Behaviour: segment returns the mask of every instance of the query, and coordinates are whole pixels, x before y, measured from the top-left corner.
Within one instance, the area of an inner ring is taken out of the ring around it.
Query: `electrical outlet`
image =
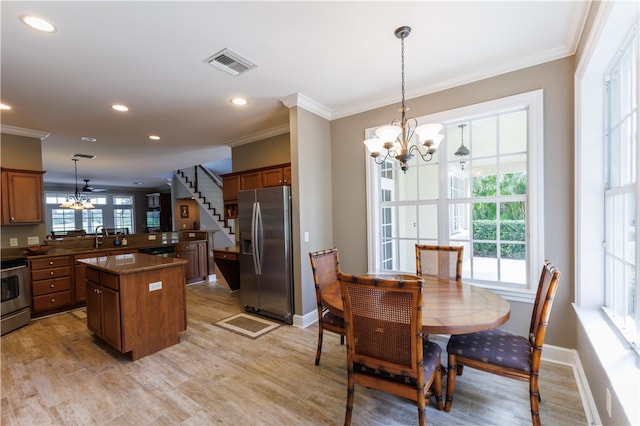
[[[188,234],[189,238],[191,238],[195,237],[195,233],[191,232]]]
[[[611,394],[609,388],[606,388],[606,408],[608,416],[611,418]]]
[[[28,237],[28,245],[39,245],[39,237],[37,236],[32,236]]]
[[[150,292],[153,291],[161,290],[162,288],[162,281],[159,281],[155,282],[149,283],[149,290]]]
[[[18,238],[11,238],[9,239],[10,247],[17,247],[18,245]]]
[[[148,240],[154,240],[156,239],[156,235],[151,234],[148,236]]]

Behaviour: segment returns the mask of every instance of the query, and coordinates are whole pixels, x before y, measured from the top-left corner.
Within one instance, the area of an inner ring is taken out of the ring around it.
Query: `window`
[[[67,197],[67,193],[46,192],[45,196],[46,222],[47,229],[58,235],[64,235],[67,231],[82,230],[89,234],[93,234],[97,226],[102,225],[108,228],[115,228],[116,230],[127,229],[130,233],[134,233],[134,212],[133,208],[134,200],[134,195],[89,195],[88,198],[95,207],[94,209],[80,210],[67,209],[58,207]]]
[[[379,167],[371,158],[367,161],[369,194],[369,239],[374,242],[369,258],[369,270],[377,271],[415,272],[415,243],[465,246],[463,276],[467,281],[499,289],[505,293],[515,294],[514,299],[530,300],[536,286],[543,259],[542,184],[542,90],[528,93],[420,118],[420,122],[439,122],[445,125],[445,139],[430,162],[425,162],[417,156],[411,160],[409,170],[403,174],[396,160],[388,160]],[[462,142],[470,149],[470,155],[462,161],[454,154]]]
[[[638,180],[637,157],[637,122],[638,110],[637,106],[638,72],[638,36],[634,29],[619,49],[619,53],[613,60],[605,77],[605,137],[604,186],[605,248],[604,252],[605,284],[605,311],[619,330],[636,349],[640,349],[640,305],[637,288],[638,257],[637,250],[638,241],[637,230]]]

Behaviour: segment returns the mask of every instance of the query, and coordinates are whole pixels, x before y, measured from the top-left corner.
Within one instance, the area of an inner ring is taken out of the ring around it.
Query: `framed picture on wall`
[[[189,206],[187,205],[181,205],[180,208],[180,217],[183,218],[189,218]]]

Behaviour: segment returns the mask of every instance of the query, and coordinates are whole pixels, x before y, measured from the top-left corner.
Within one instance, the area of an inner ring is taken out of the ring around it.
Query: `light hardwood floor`
[[[217,321],[240,312],[239,293],[231,294],[225,284],[201,283],[187,287],[188,327],[181,335],[181,343],[133,362],[102,344],[87,330],[85,321],[67,313],[34,321],[29,326],[1,337],[1,425],[87,425],[91,424],[134,425],[339,425],[343,423],[346,398],[345,350],[336,334],[326,333],[320,365],[314,366],[317,332],[316,325],[303,329],[284,325],[254,341],[212,324]],[[432,402],[427,409],[427,421],[433,425],[525,425],[530,424],[528,384],[466,369],[458,378],[452,410],[448,413],[437,411]],[[571,367],[543,362],[541,373],[541,421],[547,425],[585,425],[586,420]],[[356,385],[353,425],[405,425],[417,423],[417,410],[413,402]]]

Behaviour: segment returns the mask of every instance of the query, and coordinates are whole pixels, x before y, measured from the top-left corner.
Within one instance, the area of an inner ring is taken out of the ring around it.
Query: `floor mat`
[[[250,338],[255,339],[281,326],[282,324],[244,313],[240,313],[233,316],[214,323],[213,324],[225,329]]]

